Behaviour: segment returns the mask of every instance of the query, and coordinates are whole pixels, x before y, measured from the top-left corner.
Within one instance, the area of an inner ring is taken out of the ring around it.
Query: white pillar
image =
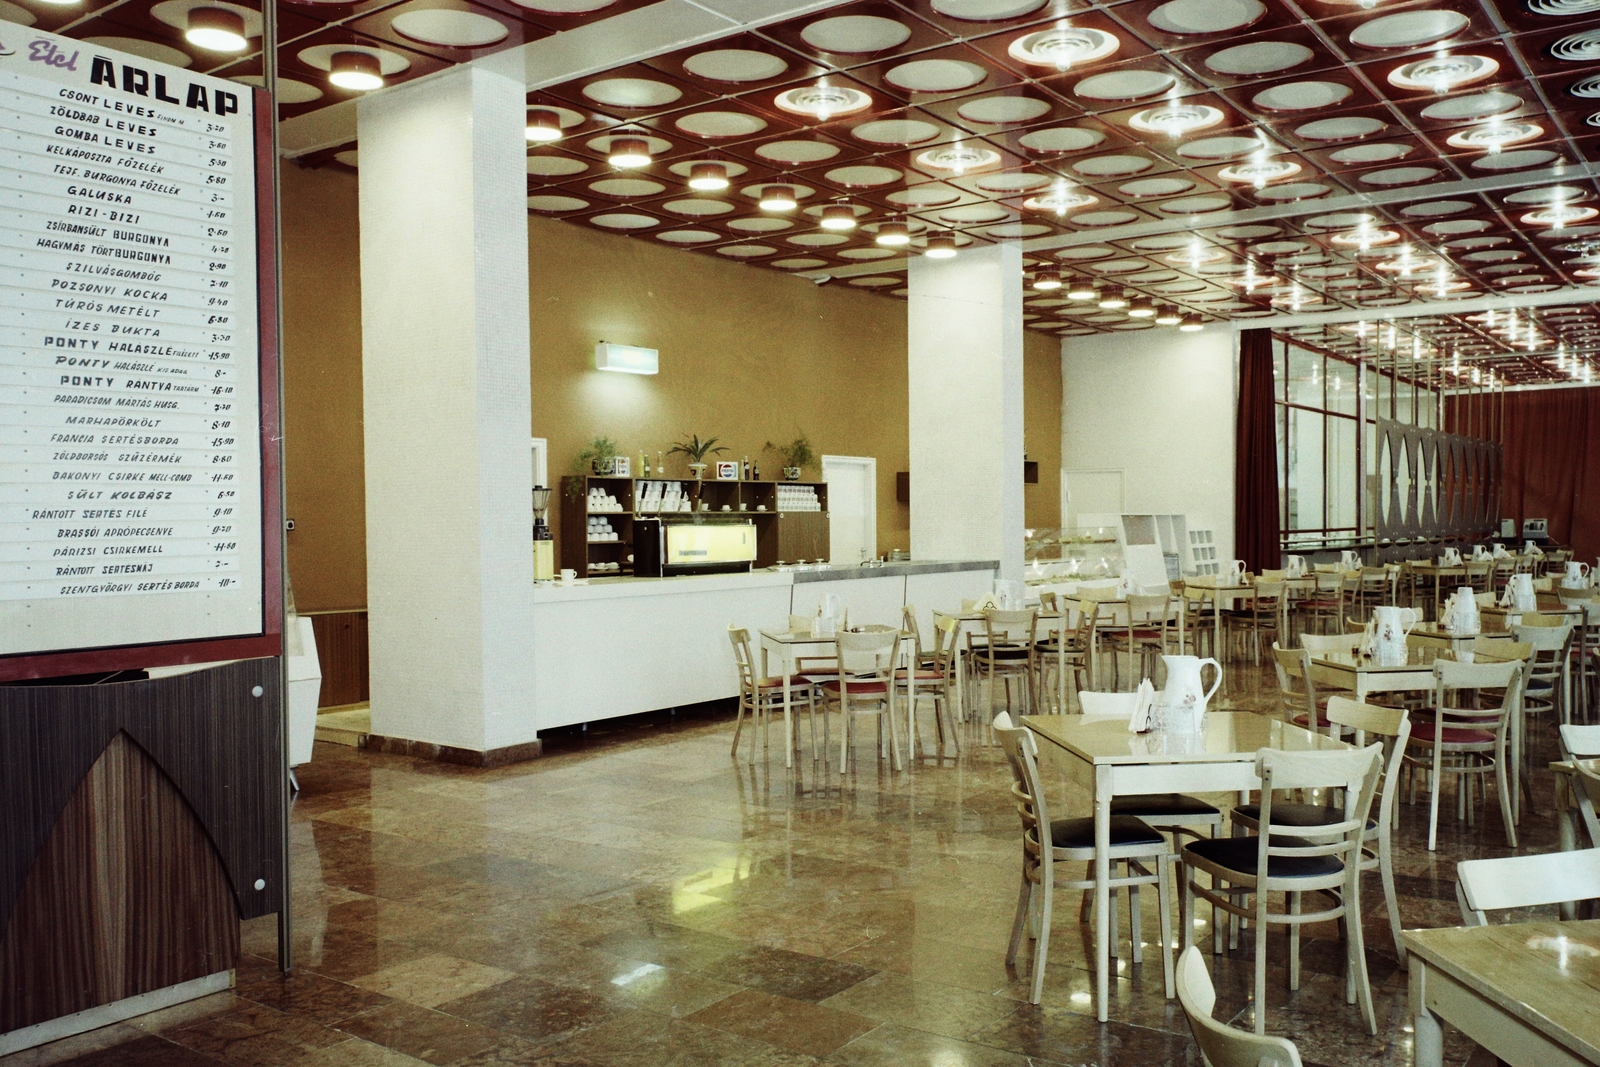
[[[1022,579],[1024,539],[1022,258],[1019,246],[1009,243],[963,250],[953,259],[912,258],[909,269],[908,329],[910,498],[911,551],[914,559],[998,559],[1003,578]]]
[[[368,589],[373,734],[474,752],[498,750],[533,742],[531,501],[528,237],[525,199],[525,90],[519,82],[466,66],[446,75],[364,99],[358,107]]]

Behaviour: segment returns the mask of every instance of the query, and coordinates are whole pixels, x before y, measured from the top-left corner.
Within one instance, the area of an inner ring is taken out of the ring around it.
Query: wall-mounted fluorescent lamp
[[[656,375],[659,369],[659,350],[641,347],[609,343],[601,341],[595,346],[595,366],[600,370],[647,375]]]

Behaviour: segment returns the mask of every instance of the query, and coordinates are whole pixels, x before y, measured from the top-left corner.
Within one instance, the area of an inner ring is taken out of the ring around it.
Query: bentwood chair
[[[1411,724],[1406,709],[1367,704],[1340,696],[1329,696],[1327,703],[1328,720],[1353,732],[1356,747],[1365,747],[1370,740],[1378,740],[1386,749],[1377,819],[1369,819],[1363,841],[1361,869],[1379,871],[1391,930],[1399,962],[1403,965],[1407,956],[1401,938],[1401,925],[1393,870],[1392,837],[1398,818],[1396,801],[1406,747],[1411,734]],[[1279,825],[1299,827],[1302,836],[1315,837],[1320,826],[1342,821],[1342,809],[1326,805],[1297,803],[1276,804],[1274,817]],[[1237,805],[1229,815],[1237,835],[1240,828],[1259,832],[1260,803]]]
[[[1430,807],[1428,851],[1436,851],[1438,813],[1443,775],[1454,775],[1458,780],[1457,801],[1458,817],[1473,822],[1467,783],[1474,778],[1495,777],[1508,846],[1518,847],[1507,769],[1509,739],[1514,717],[1520,710],[1523,673],[1521,663],[1463,663],[1435,659],[1434,720],[1414,725],[1407,762],[1413,769],[1411,800],[1415,801],[1415,769],[1422,769],[1428,776]],[[1466,690],[1501,690],[1501,705],[1498,709],[1464,708],[1452,703],[1451,696]]]
[[[1070,706],[1066,684],[1068,674],[1072,675],[1074,692],[1092,688],[1091,654],[1093,647],[1093,635],[1098,617],[1099,602],[1086,600],[1078,603],[1078,622],[1069,628],[1067,612],[1045,623],[1051,628],[1035,646],[1038,670],[1038,691],[1042,696],[1055,693],[1053,704],[1056,712],[1066,714]],[[1050,677],[1052,670],[1056,675],[1053,686]]]
[[[1280,716],[1284,721],[1315,730],[1325,730],[1329,724],[1323,709],[1325,702],[1318,699],[1310,665],[1311,652],[1306,649],[1283,649],[1275,641],[1270,648],[1278,684]]]
[[[1108,632],[1106,643],[1113,655],[1113,684],[1119,688],[1120,672],[1118,652],[1128,653],[1132,688],[1136,688],[1138,676],[1154,678],[1155,658],[1165,652],[1172,609],[1172,598],[1166,594],[1154,595],[1129,594],[1126,599],[1126,626]]]
[[[1008,611],[991,608],[984,612],[984,631],[982,643],[971,641],[973,635],[969,634],[968,656],[975,666],[978,681],[987,678],[989,682],[989,716],[992,721],[996,708],[996,690],[1004,683],[1007,709],[1011,707],[1011,679],[1016,678],[1022,686],[1021,708],[1031,711],[1033,704],[1032,682],[1035,676],[1037,632],[1037,613],[1030,609]]]
[[[754,762],[755,729],[758,719],[761,726],[763,748],[767,748],[769,717],[774,710],[782,714],[784,677],[762,677],[758,674],[748,629],[730,626],[727,631],[733,648],[740,686],[735,731],[730,755],[736,755],[740,736],[747,714],[751,720],[752,731],[748,761]],[[813,753],[813,760],[817,758],[816,720],[817,684],[806,677],[791,676],[791,706],[801,703],[807,708]],[[825,747],[828,718],[824,714]]]
[[[1600,847],[1583,850],[1460,861],[1456,868],[1458,901],[1464,926],[1488,926],[1486,911],[1557,904],[1565,906],[1600,897]]]
[[[1360,904],[1360,870],[1370,808],[1382,764],[1382,744],[1367,747],[1328,751],[1292,751],[1264,748],[1257,753],[1256,772],[1262,783],[1258,835],[1200,840],[1186,846],[1182,853],[1183,889],[1180,919],[1186,949],[1193,942],[1193,907],[1196,894],[1211,904],[1215,918],[1225,914],[1254,923],[1255,942],[1254,1027],[1257,1034],[1266,1033],[1267,934],[1272,925],[1288,927],[1288,988],[1300,988],[1300,928],[1307,923],[1342,919],[1346,938],[1346,1002],[1359,1004],[1370,1035],[1378,1033],[1365,957]],[[1303,828],[1274,817],[1274,792],[1296,790],[1343,789],[1339,821],[1318,826],[1313,840]],[[1326,891],[1333,903],[1320,911],[1304,911],[1304,893]],[[1271,911],[1268,900],[1273,893],[1285,894],[1284,911]],[[1212,884],[1202,886],[1196,876],[1206,875]]]
[[[1567,698],[1570,649],[1574,627],[1557,616],[1558,626],[1542,625],[1542,620],[1553,617],[1524,614],[1522,623],[1513,630],[1516,642],[1531,644],[1533,653],[1526,676],[1525,701],[1527,713],[1559,712],[1561,723],[1571,722],[1570,702]],[[1540,624],[1529,625],[1528,619],[1539,618]]]
[[[1192,946],[1184,950],[1178,961],[1176,979],[1177,996],[1189,1021],[1192,1033],[1208,1067],[1303,1067],[1296,1047],[1289,1039],[1248,1033],[1220,1023],[1212,1015],[1216,999],[1214,989],[1199,949]]]
[[[896,771],[901,769],[898,733],[893,711],[894,697],[893,672],[902,634],[900,630],[894,628],[862,633],[840,632],[836,637],[838,675],[823,683],[822,689],[841,711],[841,770],[847,768],[851,754],[855,719],[862,711],[876,715],[878,723],[879,759],[887,752]],[[887,740],[884,729],[885,720],[888,725]]]
[[[909,754],[914,761],[919,753],[917,712],[920,699],[932,698],[935,730],[940,752],[948,740],[959,756],[960,742],[951,701],[955,690],[956,648],[959,619],[936,614],[936,620],[933,651],[925,657],[919,637],[914,629],[910,634],[915,650],[907,665],[896,669],[894,676],[907,701],[907,741]]]
[[[1095,856],[1094,818],[1086,817],[1051,820],[1037,764],[1037,745],[1030,730],[1013,727],[1009,714],[997,714],[992,727],[1004,750],[1013,775],[1012,795],[1022,823],[1022,880],[1006,961],[1013,965],[1025,934],[1035,939],[1030,1002],[1037,1005],[1042,997],[1055,889],[1092,890],[1099,885],[1094,878],[1073,879],[1058,872],[1056,865],[1085,863],[1093,873]],[[1166,997],[1174,993],[1168,844],[1162,834],[1136,817],[1114,815],[1110,821],[1110,856],[1113,873],[1121,863],[1126,873],[1108,879],[1112,893],[1125,886],[1129,891],[1132,962],[1142,962],[1141,912],[1138,897],[1139,886],[1156,885]],[[1099,958],[1106,958],[1110,945],[1096,945]]]

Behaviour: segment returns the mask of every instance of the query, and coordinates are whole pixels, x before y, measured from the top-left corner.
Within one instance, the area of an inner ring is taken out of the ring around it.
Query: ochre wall
[[[909,546],[909,509],[895,501],[895,473],[908,465],[905,303],[836,283],[820,288],[808,281],[659,245],[647,238],[626,238],[530,217],[532,431],[550,442],[550,479],[572,471],[574,457],[594,435],[610,436],[637,462],[641,448],[654,456],[688,433],[719,437],[731,449],[723,458],[759,460],[764,478],[776,476],[779,461],[761,446],[806,432],[817,452],[877,458],[879,551]],[[287,164],[284,170],[286,444],[291,573],[301,611],[351,608],[365,605],[360,323],[356,177],[334,168],[310,170]],[[1026,489],[1028,525],[1058,525],[1061,373],[1056,339],[1025,333],[1025,448],[1040,465],[1040,484]],[[593,345],[602,340],[659,349],[662,372],[653,378],[595,371]],[[683,474],[683,457],[672,457],[668,472]],[[951,447],[960,447],[960,427],[951,427]]]

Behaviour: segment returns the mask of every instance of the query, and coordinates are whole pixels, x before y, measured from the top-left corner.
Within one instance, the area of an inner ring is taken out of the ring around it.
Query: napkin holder
[[[1136,692],[1136,701],[1134,710],[1129,719],[1128,729],[1132,732],[1141,734],[1149,732],[1154,729],[1154,718],[1153,714],[1156,698],[1153,686],[1149,679],[1144,679]]]

